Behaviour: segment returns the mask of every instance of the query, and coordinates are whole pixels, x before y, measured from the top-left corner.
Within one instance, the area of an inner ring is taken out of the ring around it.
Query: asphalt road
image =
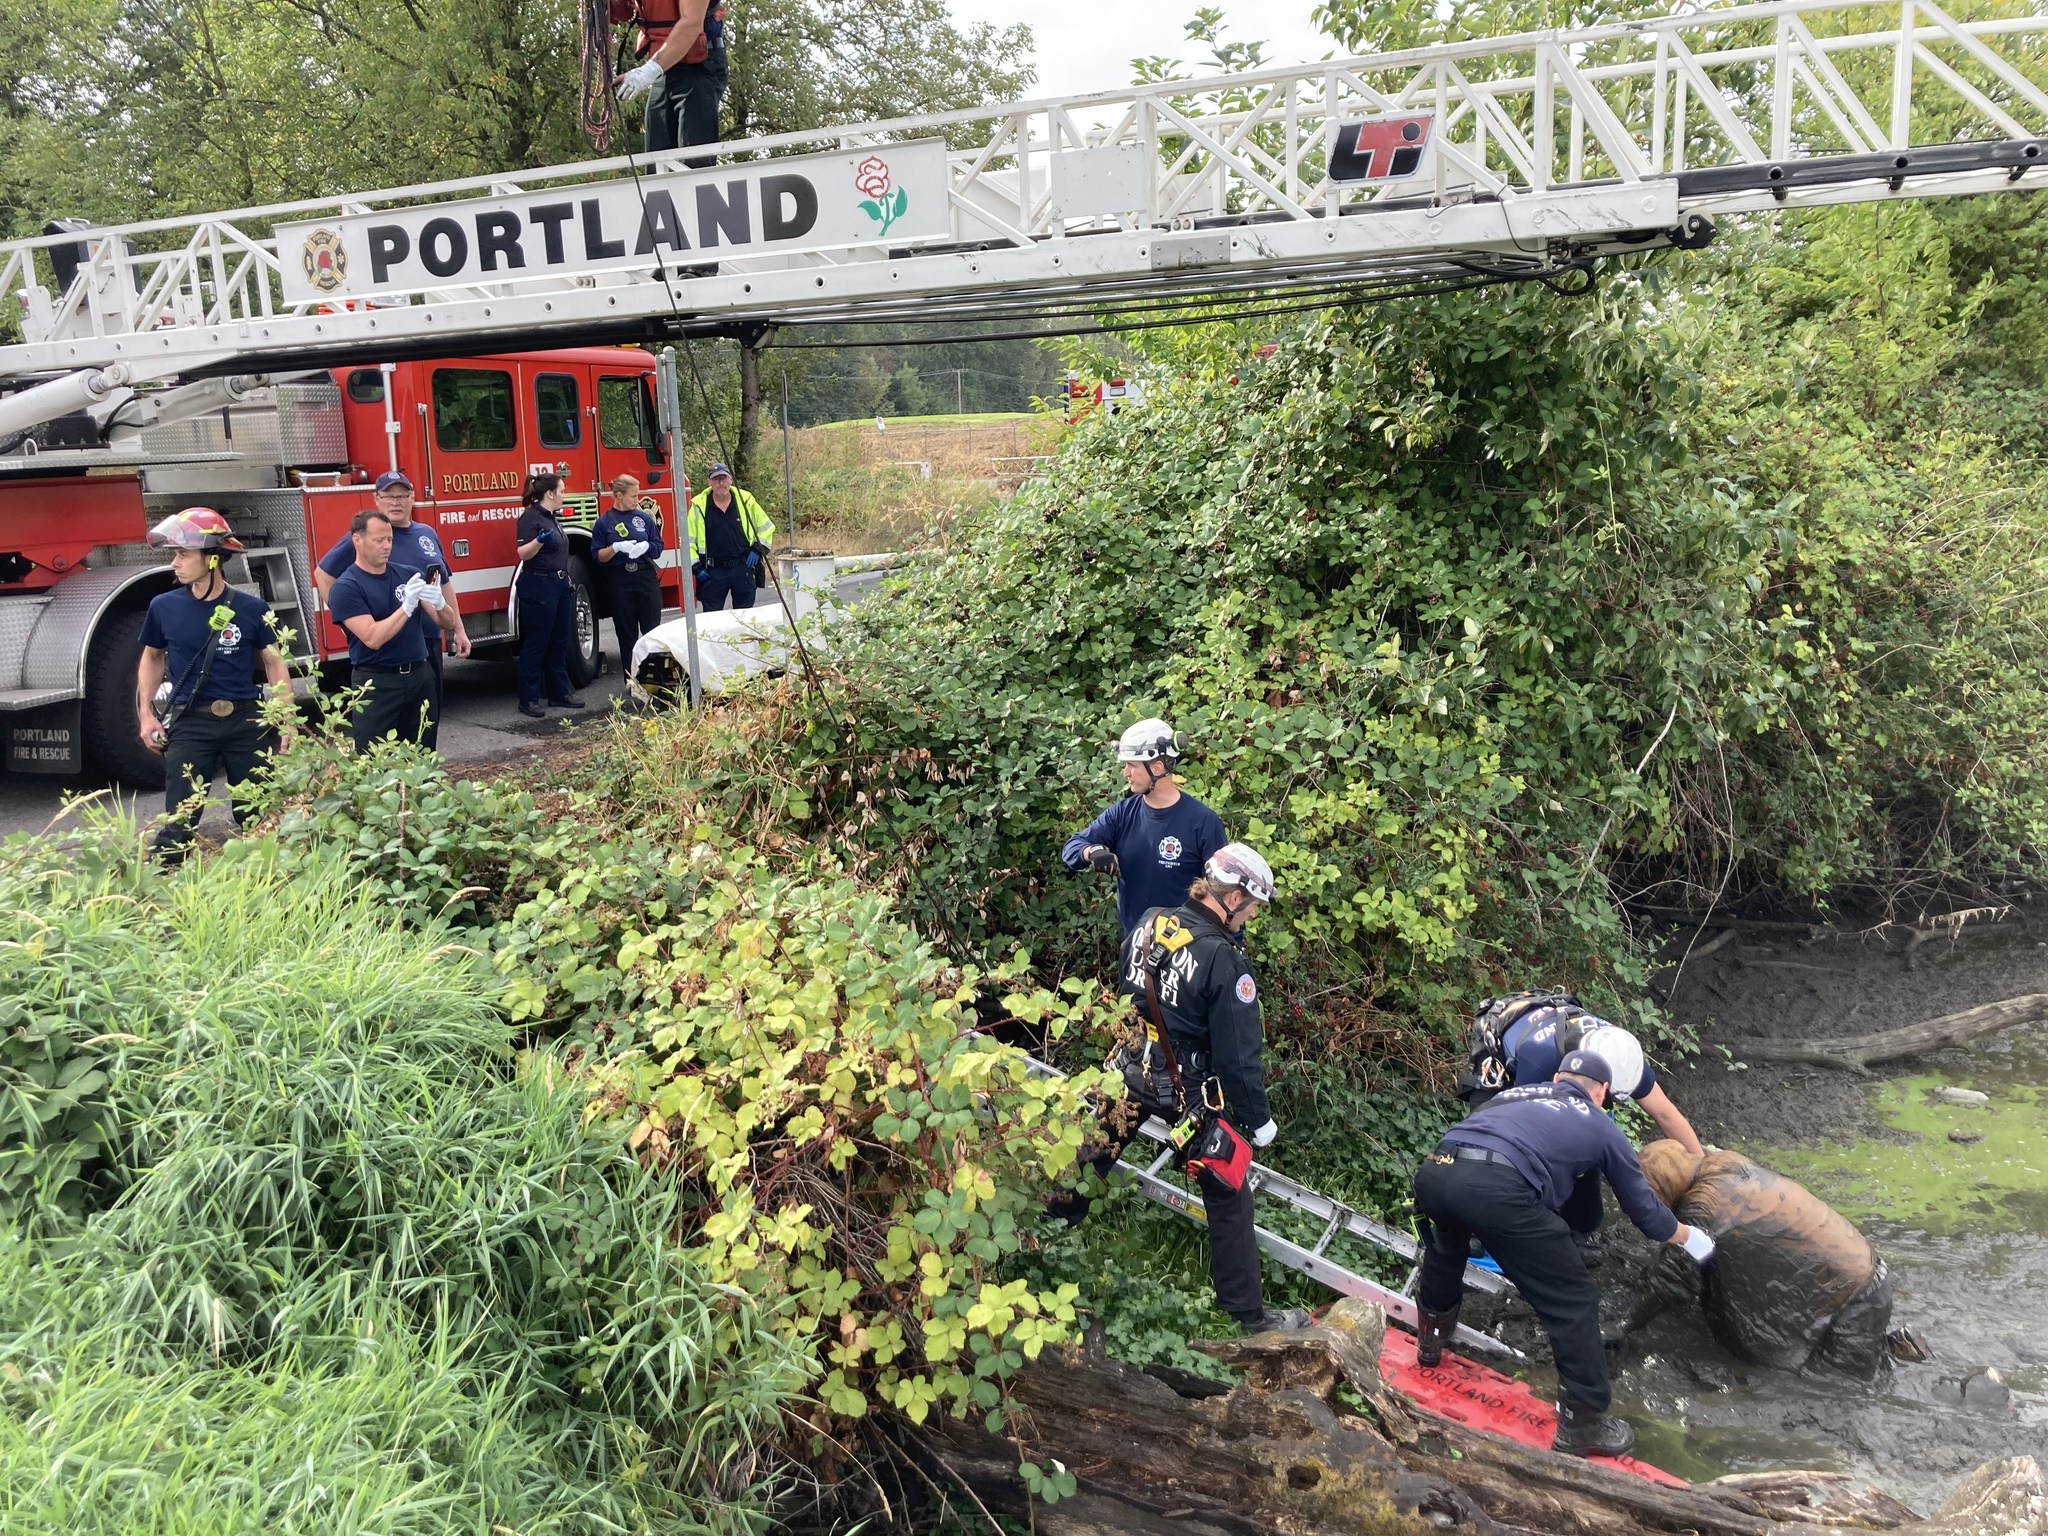
[[[506,650],[470,660],[448,662],[439,745],[444,759],[453,765],[478,765],[507,762],[533,751],[538,743],[607,717],[623,694],[623,681],[618,668],[615,638],[606,620],[602,631],[607,671],[579,693],[589,707],[583,712],[552,711],[545,721],[518,714],[514,652]],[[0,772],[0,836],[47,830],[69,800],[90,792],[112,797],[129,814],[150,818],[161,811],[161,790],[139,792],[111,784],[103,777],[65,778]],[[217,781],[201,830],[223,836],[232,831],[223,784]],[[841,598],[852,604],[863,600],[880,587],[880,572],[842,577],[839,586]]]

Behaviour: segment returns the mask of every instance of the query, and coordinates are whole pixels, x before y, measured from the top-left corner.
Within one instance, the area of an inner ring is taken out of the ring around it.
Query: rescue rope
[[[616,71],[608,0],[581,0],[581,75],[580,126],[596,153],[606,153],[614,121],[614,87]]]

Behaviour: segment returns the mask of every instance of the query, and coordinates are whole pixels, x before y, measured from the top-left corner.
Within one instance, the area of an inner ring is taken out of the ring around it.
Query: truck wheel
[[[161,788],[166,780],[163,757],[144,748],[136,734],[135,693],[141,646],[140,637],[146,610],[139,608],[112,615],[97,629],[88,652],[83,707],[83,724],[86,748],[97,765],[113,779],[139,788]]]
[[[572,642],[567,660],[567,671],[571,685],[580,688],[590,685],[598,675],[600,656],[598,620],[592,571],[587,561],[582,556],[571,556],[569,563],[569,578],[572,591],[573,615]]]

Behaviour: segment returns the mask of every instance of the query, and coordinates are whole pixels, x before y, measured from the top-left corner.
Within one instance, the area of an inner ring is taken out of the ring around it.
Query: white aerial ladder
[[[148,382],[521,347],[695,335],[757,335],[768,326],[1027,315],[1037,322],[1238,292],[1357,293],[1564,274],[1609,254],[1707,241],[1717,216],[1761,209],[1988,192],[2048,184],[2048,15],[2038,9],[1958,19],[1932,0],[1774,0],[1571,31],[1529,33],[1329,62],[724,143],[712,168],[690,170],[678,155],[614,159],[0,242],[0,293],[20,295],[21,340],[1,347],[0,452],[39,423]]]

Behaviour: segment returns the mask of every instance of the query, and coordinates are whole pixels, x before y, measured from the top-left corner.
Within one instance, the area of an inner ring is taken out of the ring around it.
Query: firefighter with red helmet
[[[239,826],[245,809],[240,793],[278,744],[277,734],[260,716],[265,693],[289,703],[292,689],[265,601],[229,587],[221,567],[227,555],[244,550],[219,511],[192,506],[162,520],[147,534],[150,545],[169,550],[176,587],[152,600],[144,620],[137,683],[138,730],[144,745],[166,757],[166,816],[155,837],[155,848],[167,857],[180,858],[187,852],[215,773],[227,774],[232,815]]]

